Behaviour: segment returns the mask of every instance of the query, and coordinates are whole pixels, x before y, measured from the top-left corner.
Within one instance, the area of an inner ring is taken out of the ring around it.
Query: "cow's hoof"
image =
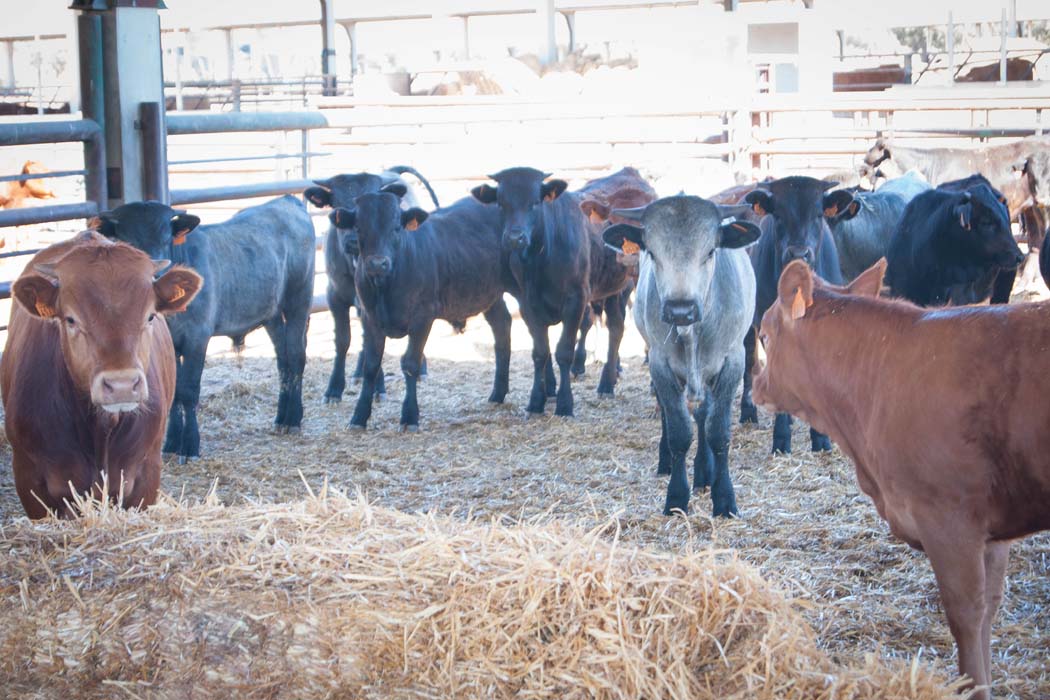
[[[326,395],[323,400],[323,404],[338,404],[342,402],[342,396],[328,396]]]
[[[379,393],[374,394],[374,402],[378,403],[382,403],[386,397],[386,393],[385,392]]]
[[[609,397],[611,398],[615,396],[615,392],[614,388],[605,386],[599,386],[597,390],[597,395],[604,397]]]
[[[178,465],[184,465],[190,462],[194,462],[200,459],[199,455],[179,455],[177,461]]]
[[[362,377],[360,376],[352,376],[350,380],[350,384],[354,386],[360,385],[362,381]]]
[[[785,440],[774,438],[772,449],[772,454],[791,454],[791,445],[790,440]]]
[[[400,427],[401,432],[414,433],[418,432],[419,428],[418,424],[402,424]]]
[[[812,440],[812,452],[818,452],[831,451],[832,447],[830,439],[826,436]]]
[[[732,504],[727,507],[715,507],[713,510],[713,517],[730,518],[738,518],[739,514],[735,504]]]
[[[496,394],[492,394],[488,399],[488,403],[492,404],[497,405],[503,404],[505,401],[505,397]]]
[[[757,408],[753,405],[748,407],[742,407],[741,409],[739,422],[743,424],[751,423],[758,424],[758,417]]]
[[[568,417],[574,417],[574,412],[572,408],[557,408],[555,412],[555,416]]]
[[[664,516],[671,516],[680,515],[687,516],[689,512],[688,504],[675,505],[669,504],[665,506],[663,513]]]
[[[668,467],[658,466],[656,473],[659,476],[666,476],[671,474],[671,469]]]
[[[288,435],[300,435],[302,431],[301,426],[286,426],[285,433]]]
[[[348,430],[352,432],[365,432],[366,426],[353,423],[348,424]]]

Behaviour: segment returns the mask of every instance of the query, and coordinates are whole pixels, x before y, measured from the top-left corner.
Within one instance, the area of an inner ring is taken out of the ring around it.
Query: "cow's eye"
[[[72,328],[76,326],[76,322],[74,318],[72,316],[68,316],[64,319],[68,327]]]
[[[150,313],[147,318],[147,322],[152,322],[154,321],[156,317],[156,313]]]

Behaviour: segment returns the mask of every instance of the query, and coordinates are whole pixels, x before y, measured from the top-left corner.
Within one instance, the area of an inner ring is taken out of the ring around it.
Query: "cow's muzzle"
[[[695,302],[689,301],[667,301],[663,303],[662,312],[662,319],[665,323],[669,323],[678,326],[688,326],[700,321],[700,312],[699,307]]]
[[[503,240],[505,248],[511,251],[520,251],[525,249],[528,244],[528,238],[525,229],[511,229],[504,232]]]
[[[109,370],[98,373],[93,380],[91,388],[91,399],[94,404],[111,413],[118,413],[134,411],[149,398],[148,384],[144,373],[138,369],[127,369],[125,370]]]
[[[369,256],[365,261],[365,271],[368,276],[375,278],[382,278],[388,276],[392,269],[392,262],[390,258],[385,256]]]
[[[784,266],[795,260],[801,260],[812,267],[814,263],[815,254],[812,248],[807,246],[789,246],[785,251],[782,262]]]

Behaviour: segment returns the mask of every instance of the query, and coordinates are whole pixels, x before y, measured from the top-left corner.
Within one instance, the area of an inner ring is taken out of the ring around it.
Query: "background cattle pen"
[[[78,523],[27,524],[12,483],[10,443],[0,433],[0,598],[8,613],[0,624],[0,686],[9,696],[163,697],[198,693],[315,698],[338,688],[364,698],[424,692],[452,698],[556,693],[565,697],[947,698],[956,671],[952,641],[925,558],[891,536],[841,451],[810,453],[804,423],[795,423],[793,454],[769,455],[770,413],[751,426],[733,424],[730,457],[740,519],[713,519],[699,496],[689,517],[660,516],[665,478],[655,476],[660,427],[641,340],[630,318],[621,349],[623,372],[613,399],[596,394],[608,340],[604,327],[591,336],[586,375],[575,382],[576,418],[523,417],[533,373],[528,331],[515,311],[508,403],[487,405],[494,351],[485,320],[472,317],[462,334],[436,323],[425,349],[430,375],[420,384],[420,432],[398,433],[405,341],[388,340],[383,365],[389,392],[363,433],[346,431],[359,386],[349,386],[342,404],[322,403],[334,352],[321,246],[330,212],[308,205],[318,236],[314,313],[309,326],[302,434],[276,437],[271,425],[278,389],[272,344],[260,329],[236,353],[226,337],[211,340],[199,404],[202,458],[182,465],[165,458],[160,506],[128,515],[99,506]],[[371,14],[337,0],[277,8],[235,2],[212,17],[199,0],[171,0],[159,11],[105,0],[49,7],[47,21],[28,26],[33,13],[1,30],[0,116],[0,184],[40,178],[56,196],[0,211],[0,327],[8,325],[10,286],[34,251],[81,230],[90,218],[123,202],[119,189],[166,201],[213,224],[280,193],[299,194],[316,179],[408,163],[424,174],[447,205],[504,167],[530,164],[578,186],[625,166],[635,166],[662,197],[683,192],[706,197],[738,183],[791,174],[851,180],[877,136],[920,147],[994,144],[1050,132],[1046,7],[1036,2],[929,4],[889,2],[878,20],[871,3],[722,0],[531,2],[394,2]],[[992,649],[996,698],[1050,698],[1050,536],[1044,533],[1015,544]],[[114,153],[111,107],[83,99],[77,85],[97,67],[76,37],[94,29],[82,18],[122,9],[159,14],[157,56],[143,56],[143,72],[164,70],[124,112],[130,148]],[[1014,288],[1018,299],[1050,297],[1033,262]],[[863,30],[865,23],[899,32],[889,49]],[[361,351],[361,324],[353,318],[350,365]],[[156,604],[123,617],[138,595]],[[49,173],[20,173],[29,160],[45,165]],[[658,623],[634,627],[651,605]],[[19,663],[18,651],[40,649],[32,663]],[[215,656],[182,654],[177,643]],[[666,47],[651,27],[667,27]]]

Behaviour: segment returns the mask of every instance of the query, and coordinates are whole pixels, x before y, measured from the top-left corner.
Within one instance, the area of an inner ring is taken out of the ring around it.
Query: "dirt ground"
[[[655,473],[659,429],[639,337],[630,320],[623,348],[624,374],[614,399],[599,399],[595,391],[607,340],[603,328],[593,332],[587,375],[575,384],[576,418],[526,418],[524,408],[532,378],[528,335],[520,321],[515,321],[510,395],[505,406],[487,404],[492,378],[492,340],[482,319],[473,319],[461,336],[439,321],[427,347],[430,375],[420,388],[421,431],[412,435],[397,432],[403,385],[397,364],[405,343],[390,340],[385,362],[390,398],[377,406],[366,433],[345,429],[358,393],[354,386],[342,404],[322,405],[333,353],[331,319],[325,312],[312,317],[304,398],[307,412],[301,436],[277,436],[271,432],[277,390],[272,350],[264,333],[252,333],[242,358],[230,353],[228,338],[214,339],[204,377],[200,416],[203,458],[183,466],[167,460],[162,488],[194,501],[214,489],[222,500],[284,501],[304,497],[304,480],[315,487],[325,479],[338,488],[361,491],[378,504],[402,510],[482,515],[511,521],[545,513],[590,527],[617,519],[623,541],[673,553],[692,537],[718,548],[732,548],[797,601],[827,649],[839,660],[858,659],[869,653],[904,658],[919,657],[949,678],[955,671],[954,649],[927,560],[892,537],[856,484],[852,465],[840,453],[810,454],[806,427],[796,423],[794,454],[771,457],[771,417],[764,414],[759,426],[735,426],[730,461],[742,517],[731,521],[710,519],[710,498],[696,497],[689,518],[661,516],[666,480]],[[1050,698],[1050,674],[1046,650],[1050,627],[1050,535],[1044,534],[1014,545],[1006,596],[993,636],[993,674],[998,698]],[[23,515],[11,479],[9,445],[0,440],[0,522]],[[359,351],[360,326],[354,321],[350,365]]]

